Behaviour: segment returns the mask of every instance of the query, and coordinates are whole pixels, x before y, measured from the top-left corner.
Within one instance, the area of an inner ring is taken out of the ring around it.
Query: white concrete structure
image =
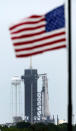
[[[17,76],[14,76],[11,81],[11,88],[12,86],[11,91],[11,98],[12,96],[11,100],[11,104],[12,108],[11,106],[12,110],[12,118],[19,117],[21,116],[21,78]]]

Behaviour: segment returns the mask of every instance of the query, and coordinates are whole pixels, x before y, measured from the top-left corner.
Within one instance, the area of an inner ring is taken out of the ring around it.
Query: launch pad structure
[[[20,78],[24,81],[24,95],[25,93],[24,100],[24,106],[25,108],[24,113],[25,117],[25,121],[32,123],[41,122],[47,122],[54,123],[54,117],[53,119],[50,117],[49,104],[48,86],[48,83],[47,74],[39,74],[37,73],[37,69],[27,69],[24,71],[24,75]],[[37,84],[39,77],[42,77],[42,88],[40,92],[38,92],[38,84]]]
[[[49,123],[53,123],[55,122],[54,120],[54,116],[52,119],[51,117],[49,109],[49,102],[48,85],[48,80],[47,75],[46,73],[42,74],[38,74],[37,69],[33,69],[31,68],[29,69],[25,69],[24,71],[24,75],[20,77],[17,76],[13,77],[11,82],[12,88],[12,112],[13,122],[18,122],[22,121],[21,111],[22,109],[21,104],[22,106],[21,97],[21,83],[23,80],[24,84],[24,118],[26,122],[34,123],[43,122]],[[41,90],[38,91],[38,83],[40,77],[43,79],[41,79],[42,81]]]
[[[31,69],[27,69],[26,71],[25,69],[24,76],[22,76],[22,78],[24,81],[24,87],[25,97],[24,95],[25,99],[24,106],[25,107],[25,111],[24,112],[26,121],[33,123],[34,119],[38,120],[37,119],[37,70],[33,69],[35,70]]]

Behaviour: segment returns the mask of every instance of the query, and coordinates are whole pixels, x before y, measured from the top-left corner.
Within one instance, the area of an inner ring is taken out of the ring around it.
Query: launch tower
[[[26,121],[33,123],[35,119],[36,121],[37,117],[37,79],[38,75],[37,74],[37,70],[35,69],[26,69],[24,73],[24,76],[22,76],[22,79],[24,79],[24,85],[25,99],[25,111],[24,112]]]
[[[33,68],[29,69],[26,69],[24,72],[24,76],[22,76],[22,78],[24,81],[24,111],[25,119],[26,121],[31,123],[40,122],[49,122],[54,123],[54,119],[50,119],[49,103],[48,85],[48,83],[47,74],[39,74],[37,73],[37,69],[32,69]],[[38,78],[39,78],[42,77],[42,87],[40,92],[38,92],[37,88],[37,84]]]

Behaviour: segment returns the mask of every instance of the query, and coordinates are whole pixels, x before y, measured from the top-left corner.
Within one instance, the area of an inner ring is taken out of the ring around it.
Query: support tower
[[[26,69],[24,72],[24,76],[22,76],[22,79],[24,79],[24,88],[25,92],[24,90],[25,94],[24,98],[25,97],[24,99],[26,100],[24,100],[25,104],[25,111],[24,112],[26,121],[33,123],[35,119],[36,121],[37,117],[37,79],[38,75],[37,74],[37,70],[35,69]]]

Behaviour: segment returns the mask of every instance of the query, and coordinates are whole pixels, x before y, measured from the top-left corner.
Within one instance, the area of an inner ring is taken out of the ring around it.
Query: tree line
[[[67,123],[62,123],[64,124],[57,125],[50,123],[37,123],[33,124],[27,123],[23,121],[23,122],[16,123],[15,125],[11,125],[10,127],[6,126],[6,125],[2,127],[1,125],[0,127],[0,131],[67,131]],[[74,131],[76,131],[76,125],[72,126],[73,130]]]

